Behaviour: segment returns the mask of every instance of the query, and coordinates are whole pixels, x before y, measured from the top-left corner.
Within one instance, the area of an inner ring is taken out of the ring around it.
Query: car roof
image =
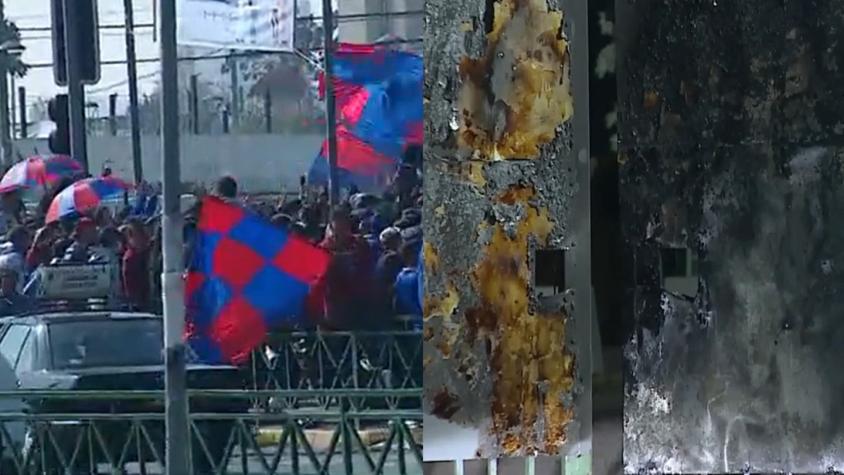
[[[0,324],[19,323],[33,324],[40,323],[63,323],[77,321],[111,321],[134,320],[161,320],[160,316],[150,313],[132,312],[99,311],[77,312],[58,312],[46,312],[7,317],[0,319]]]

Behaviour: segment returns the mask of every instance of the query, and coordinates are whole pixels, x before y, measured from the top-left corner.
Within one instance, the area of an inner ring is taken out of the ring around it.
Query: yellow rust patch
[[[430,274],[438,273],[440,263],[438,253],[431,243],[426,241],[423,245],[423,262],[426,272]],[[444,206],[440,206],[435,211],[436,215],[445,214]]]
[[[449,318],[457,308],[459,304],[459,294],[453,284],[449,282],[447,285],[445,295],[439,298],[431,297],[426,296],[423,312],[425,320],[435,317]]]
[[[484,160],[511,159],[530,159],[538,157],[542,145],[549,143],[555,138],[558,127],[570,119],[573,113],[573,102],[570,89],[568,44],[562,32],[563,14],[557,11],[550,11],[545,0],[498,0],[494,5],[494,19],[492,29],[487,38],[487,48],[482,58],[464,58],[460,65],[460,74],[463,82],[459,98],[460,121],[459,144]]]
[[[573,359],[565,347],[565,315],[537,315],[530,312],[530,270],[528,264],[529,239],[533,237],[539,245],[546,243],[554,226],[546,211],[529,206],[525,217],[518,225],[515,240],[509,237],[501,225],[495,225],[490,242],[481,261],[474,271],[473,279],[480,298],[480,306],[466,312],[466,322],[469,337],[496,332],[492,341],[491,368],[494,377],[493,392],[493,430],[505,455],[517,455],[522,452],[556,454],[566,439],[565,429],[573,416],[572,409],[563,405],[561,396],[573,388]],[[497,199],[508,204],[525,203],[535,195],[533,188],[513,187]],[[541,420],[545,429],[540,433],[536,426]]]
[[[483,162],[473,160],[465,162],[462,166],[462,175],[466,181],[479,188],[484,188],[487,182],[484,173],[484,162]]]

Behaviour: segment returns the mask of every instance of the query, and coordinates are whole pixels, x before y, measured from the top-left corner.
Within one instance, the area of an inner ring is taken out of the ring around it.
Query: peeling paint
[[[484,55],[479,59],[464,58],[460,65],[460,74],[463,81],[459,102],[460,117],[459,136],[460,145],[487,160],[537,158],[541,146],[555,140],[558,128],[573,115],[573,102],[570,90],[568,44],[562,32],[563,16],[561,12],[550,11],[545,0],[502,0],[495,3],[492,30],[487,36],[487,46]]]
[[[560,0],[431,0],[426,3],[425,58],[426,135],[423,225],[427,243],[425,254],[424,394],[423,407],[427,415],[477,431],[471,452],[458,455],[425,450],[425,460],[541,454],[581,455],[590,438],[588,335],[588,320],[567,316],[589,311],[588,292],[589,274],[582,266],[571,277],[578,296],[563,310],[553,304],[539,308],[532,284],[535,249],[574,245],[586,236],[581,223],[588,223],[588,187],[574,183],[589,174],[588,163],[580,161],[574,147],[574,130],[589,130],[585,114],[574,117],[569,77],[568,43],[562,32],[573,25],[564,24]],[[588,242],[576,248],[580,259],[588,260]],[[586,16],[579,5],[573,10],[571,23]],[[574,64],[586,65],[585,56],[575,49]],[[457,401],[444,405],[443,390]],[[585,74],[576,77],[575,84],[585,84]],[[481,121],[473,121],[470,114],[479,114]],[[573,37],[586,44],[585,35]]]
[[[480,297],[480,305],[466,312],[466,321],[470,335],[495,333],[492,337],[493,405],[493,430],[498,437],[504,454],[515,455],[525,452],[556,453],[566,440],[565,429],[574,412],[563,403],[563,395],[571,390],[573,385],[573,358],[565,349],[565,315],[538,315],[530,312],[531,280],[528,255],[531,241],[545,245],[554,226],[546,211],[529,205],[524,217],[517,223],[515,237],[509,236],[503,224],[497,224],[484,256],[473,273],[475,286]],[[514,186],[499,197],[499,201],[510,205],[525,204],[536,194],[532,188]]]

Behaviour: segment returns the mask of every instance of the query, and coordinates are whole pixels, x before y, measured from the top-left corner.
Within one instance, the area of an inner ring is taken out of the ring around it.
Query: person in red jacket
[[[150,283],[148,274],[150,250],[150,242],[149,237],[142,223],[138,221],[131,221],[126,230],[126,250],[122,259],[122,271],[124,295],[128,302],[140,308],[147,308],[150,302]]]
[[[320,246],[331,253],[331,261],[325,276],[324,288],[325,308],[325,323],[332,328],[350,330],[369,325],[367,321],[370,316],[365,314],[370,308],[373,295],[373,260],[370,253],[370,248],[365,239],[353,233],[352,219],[348,208],[340,206],[334,209],[331,214],[330,229]],[[321,291],[318,285],[314,292]]]

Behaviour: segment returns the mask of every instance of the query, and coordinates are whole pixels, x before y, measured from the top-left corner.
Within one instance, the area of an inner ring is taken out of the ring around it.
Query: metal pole
[[[266,130],[267,134],[271,134],[273,129],[272,126],[272,97],[268,87],[268,89],[265,94],[264,99],[264,109]]]
[[[231,90],[231,108],[230,112],[232,125],[238,126],[238,120],[240,113],[240,97],[239,76],[238,63],[233,51],[229,59]]]
[[[138,96],[137,73],[133,4],[132,0],[124,0],[127,70],[129,90],[129,98],[130,104],[129,108],[132,146],[132,151],[134,178],[136,183],[141,183],[143,180],[143,169],[141,143]]]
[[[329,202],[333,206],[339,203],[339,190],[337,156],[336,117],[336,106],[333,77],[333,65],[334,43],[333,36],[334,14],[331,0],[322,0],[323,16],[324,44],[324,68],[326,116],[326,130],[328,142],[329,182]]]
[[[16,113],[17,109],[17,103],[15,93],[17,89],[16,85],[15,76],[10,71],[9,75],[10,85],[10,103],[9,114],[11,122],[10,135],[11,140],[16,139],[17,121]]]
[[[160,16],[162,127],[162,148],[163,214],[162,218],[163,256],[162,290],[165,330],[166,454],[166,474],[171,475],[183,475],[192,473],[189,452],[189,436],[188,401],[186,391],[186,349],[183,339],[185,324],[182,237],[182,219],[179,199],[181,183],[179,145],[179,113],[178,66],[176,34],[176,9],[174,0],[159,0]]]
[[[71,0],[64,0],[63,5],[66,58],[69,104],[69,114],[71,134],[71,156],[80,163],[86,173],[90,173],[86,147],[85,108],[84,86],[82,82],[82,75],[81,64],[82,58],[79,41],[79,26],[72,13]]]
[[[18,102],[20,122],[20,139],[26,139],[28,135],[28,120],[27,113],[26,92],[26,88],[22,86],[18,88]]]
[[[109,114],[110,136],[116,136],[117,134],[117,104],[118,94],[114,93],[109,96]]]
[[[0,73],[0,109],[0,140],[0,159],[2,162],[3,169],[11,165],[12,148],[9,133],[9,115],[8,117],[9,105],[7,72],[4,68]],[[0,21],[5,22],[5,15],[4,0],[0,0]],[[4,51],[0,53],[2,55],[3,65],[8,57],[8,53]]]
[[[198,76],[194,74],[190,79],[190,103],[191,123],[192,133],[195,135],[199,135],[200,131],[198,106],[199,102],[198,95]]]
[[[9,118],[8,73],[4,68],[0,73],[0,110],[0,138],[0,147],[2,147],[2,162],[4,169],[12,164],[12,147],[10,135]],[[8,53],[4,52],[0,52],[1,57],[0,59],[4,60],[8,57]]]

